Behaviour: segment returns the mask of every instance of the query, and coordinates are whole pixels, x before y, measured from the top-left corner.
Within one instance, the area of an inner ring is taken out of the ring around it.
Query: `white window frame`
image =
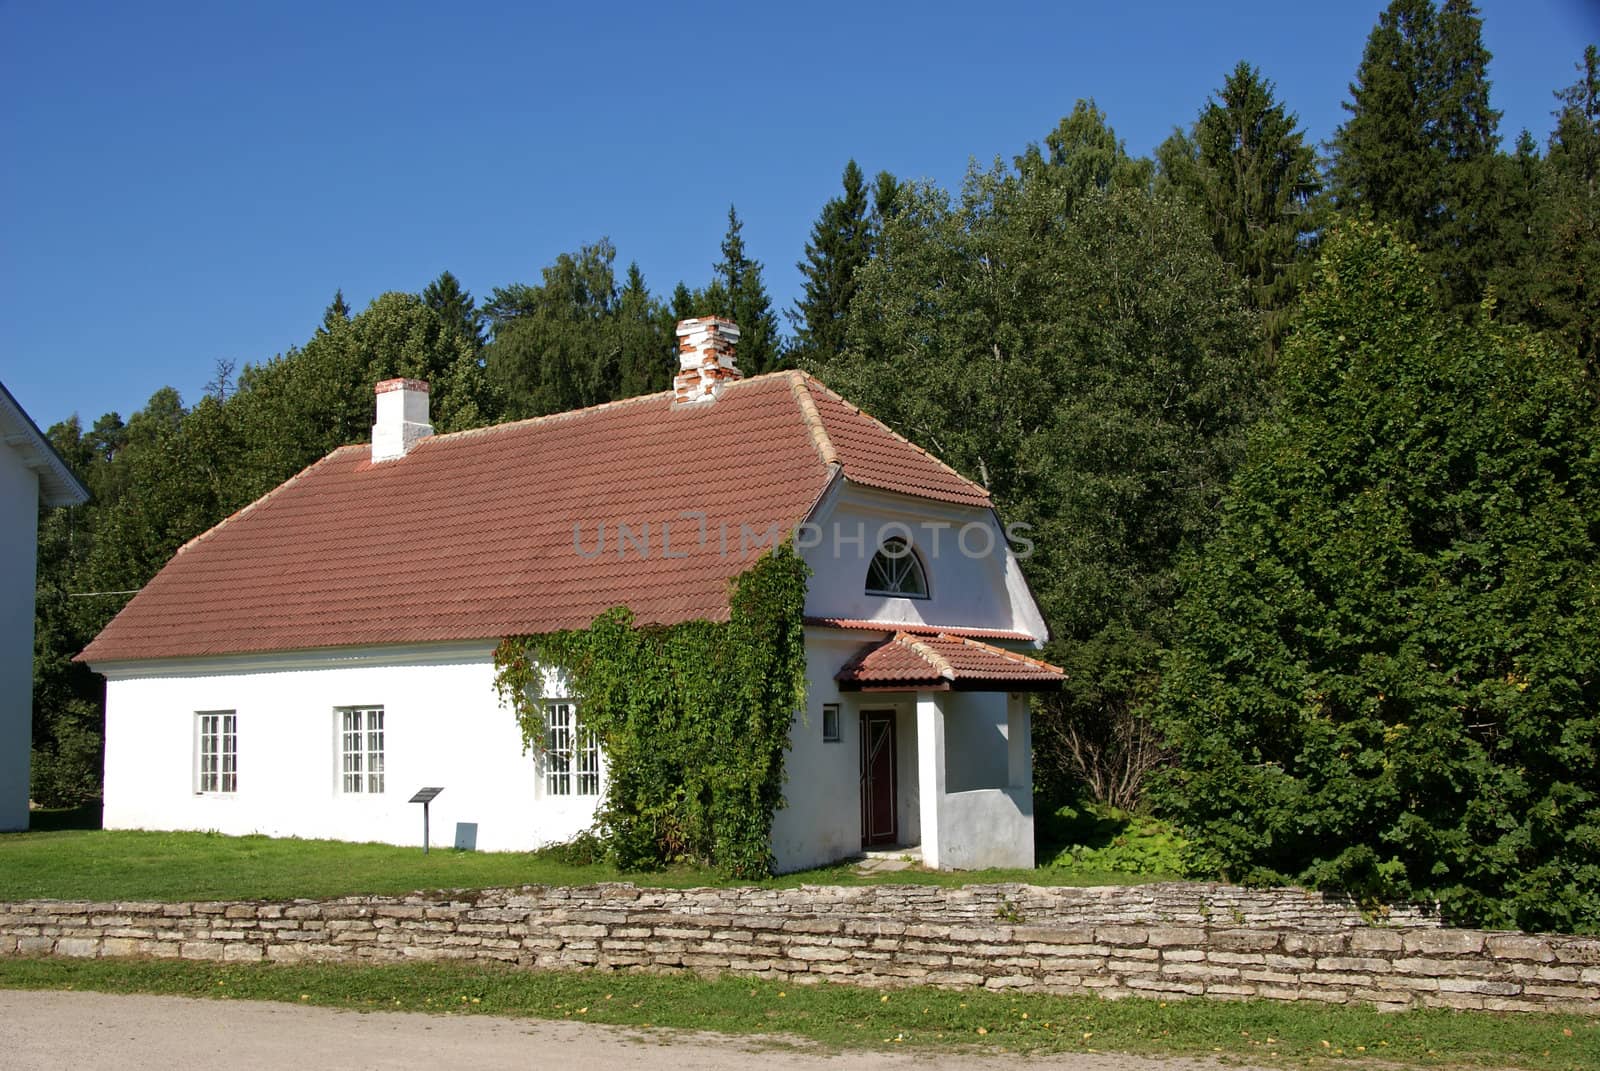
[[[867,595],[926,600],[932,596],[927,570],[919,552],[911,542],[899,536],[892,536],[884,540],[869,562],[864,590]],[[901,585],[911,575],[920,581],[921,592],[905,591]],[[888,583],[875,587],[872,582],[875,570],[883,572]],[[904,549],[899,553],[889,553],[892,544]]]
[[[338,707],[334,709],[336,788],[339,794],[353,797],[381,795],[386,792],[386,743],[385,708],[381,705],[369,704]]]
[[[236,710],[210,710],[195,712],[195,738],[194,790],[196,795],[227,797],[235,795],[238,789],[238,719]]]
[[[837,703],[825,703],[822,707],[822,738],[824,743],[837,743],[842,741],[842,730],[841,705]]]
[[[544,792],[548,797],[598,797],[601,789],[601,764],[598,734],[583,725],[577,714],[577,704],[568,699],[552,699],[544,702],[545,727]]]

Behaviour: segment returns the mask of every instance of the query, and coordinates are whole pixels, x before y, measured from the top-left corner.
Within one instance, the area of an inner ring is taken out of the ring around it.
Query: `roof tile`
[[[836,673],[836,680],[843,684],[870,688],[907,687],[1053,686],[1067,679],[1059,667],[965,636],[943,633],[931,636],[899,631],[889,638],[865,647]]]

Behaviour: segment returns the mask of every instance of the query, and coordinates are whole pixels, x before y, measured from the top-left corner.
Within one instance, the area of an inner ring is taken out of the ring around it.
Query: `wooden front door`
[[[896,808],[894,710],[868,710],[861,713],[861,787],[862,847],[893,845],[898,839]]]

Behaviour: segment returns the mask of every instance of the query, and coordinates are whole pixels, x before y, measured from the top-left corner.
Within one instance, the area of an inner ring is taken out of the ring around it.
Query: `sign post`
[[[443,787],[423,787],[407,802],[416,803],[421,803],[423,808],[424,830],[423,848],[424,854],[428,854],[429,848],[429,803],[443,791]]]

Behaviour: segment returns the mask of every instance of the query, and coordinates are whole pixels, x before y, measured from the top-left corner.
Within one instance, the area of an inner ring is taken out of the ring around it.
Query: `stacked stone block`
[[[964,887],[894,886],[661,890],[622,884],[314,901],[189,903],[32,901],[0,904],[0,955],[141,956],[234,962],[390,962],[425,960],[492,962],[526,968],[728,973],[803,983],[831,979],[873,986],[927,985],[1127,996],[1364,1002],[1388,1009],[1419,1007],[1600,1013],[1600,938],[1451,929],[1416,907],[1400,907],[1370,918],[1346,902],[1299,890],[1256,890],[1216,884],[1169,884],[1079,889],[1002,885]]]

